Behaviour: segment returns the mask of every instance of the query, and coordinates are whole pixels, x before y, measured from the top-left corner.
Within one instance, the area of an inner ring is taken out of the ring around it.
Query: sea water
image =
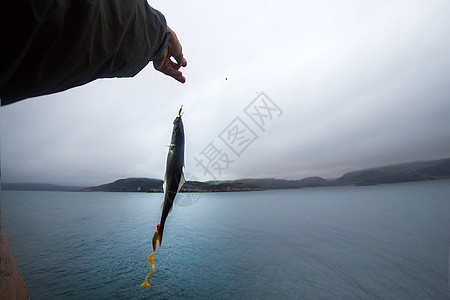
[[[1,191],[2,224],[13,254],[26,282],[31,299],[449,299],[450,180],[360,187],[342,187],[236,193],[180,194],[179,201],[167,219],[162,247],[157,250],[154,261],[156,271],[149,277],[150,287],[140,287],[151,266],[146,259],[151,252],[151,239],[160,217],[163,194],[131,193],[106,193]]]

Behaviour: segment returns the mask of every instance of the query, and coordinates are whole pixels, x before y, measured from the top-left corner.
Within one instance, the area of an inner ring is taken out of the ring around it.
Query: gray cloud
[[[450,157],[450,100],[450,39],[449,4],[445,1],[400,1],[382,3],[370,1],[342,4],[329,1],[297,1],[253,4],[230,1],[213,5],[206,0],[175,4],[163,1],[153,1],[152,5],[164,12],[169,23],[181,39],[188,66],[185,71],[188,81],[184,86],[147,67],[133,79],[101,80],[58,94],[36,98],[1,108],[1,141],[2,181],[7,182],[22,181],[83,184],[98,184],[124,177],[139,176],[162,178],[173,119],[180,105],[184,104],[184,120],[186,132],[186,171],[207,180],[194,160],[212,140],[235,161],[221,174],[222,178],[259,177],[297,178],[314,175],[333,178],[349,170],[405,161]],[[252,127],[259,136],[238,158],[217,137],[235,117],[239,116],[251,126],[251,120],[245,118],[244,109],[257,95],[257,91],[264,91],[283,111],[283,115],[271,121],[264,132]]]

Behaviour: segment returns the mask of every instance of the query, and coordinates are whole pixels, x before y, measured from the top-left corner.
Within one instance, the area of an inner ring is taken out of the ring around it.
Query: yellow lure
[[[148,279],[149,277],[152,273],[154,269],[153,259],[154,257],[157,246],[157,241],[159,233],[159,227],[160,225],[158,224],[153,236],[152,241],[153,252],[149,255],[147,259],[148,261],[151,265],[151,269],[149,273],[146,277],[144,281],[141,285],[142,287],[146,286],[148,287],[151,285],[148,283]]]

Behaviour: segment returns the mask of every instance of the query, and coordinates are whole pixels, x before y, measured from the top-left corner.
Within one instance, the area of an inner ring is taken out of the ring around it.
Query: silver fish
[[[160,246],[162,241],[164,226],[167,216],[171,212],[176,194],[179,192],[185,181],[183,172],[184,162],[184,154],[185,142],[184,129],[181,115],[182,107],[181,107],[173,123],[173,130],[167,158],[166,169],[163,188],[165,193],[159,230],[158,238]]]

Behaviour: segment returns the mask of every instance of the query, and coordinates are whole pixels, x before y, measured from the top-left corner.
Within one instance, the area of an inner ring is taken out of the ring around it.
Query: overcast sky
[[[182,43],[188,66],[184,71],[188,81],[183,85],[155,71],[150,63],[135,78],[99,80],[65,92],[31,99],[1,108],[1,167],[3,182],[46,182],[59,184],[94,185],[129,177],[163,178],[173,120],[182,104],[186,138],[185,173],[202,180],[270,177],[292,179],[300,179],[308,176],[337,177],[348,171],[394,163],[450,157],[450,2],[446,0],[360,1],[192,1],[150,1],[151,5],[162,12]]]

